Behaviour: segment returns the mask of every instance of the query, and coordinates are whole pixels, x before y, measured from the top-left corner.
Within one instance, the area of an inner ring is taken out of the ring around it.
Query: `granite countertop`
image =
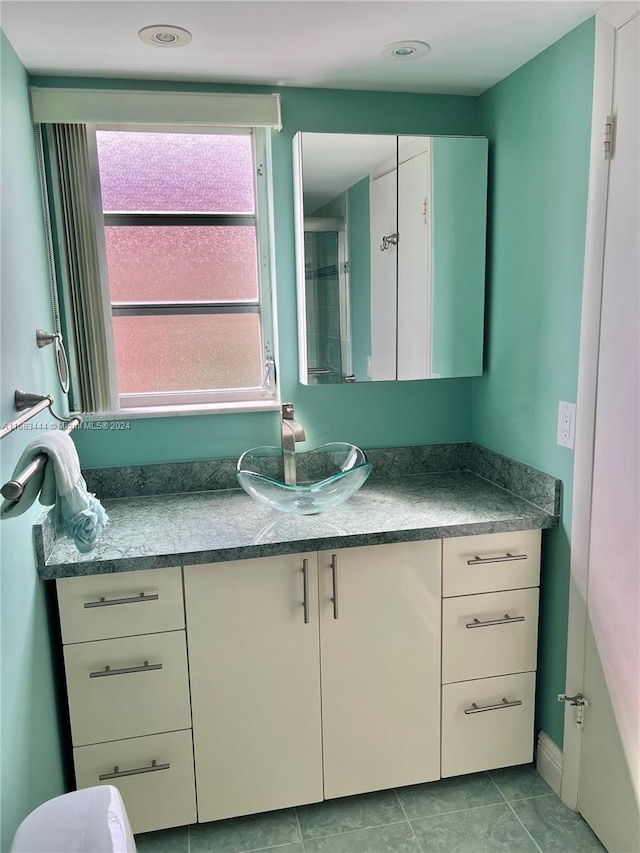
[[[34,528],[40,576],[45,579],[215,562],[305,551],[552,527],[558,524],[558,502],[545,509],[466,469],[443,472],[372,478],[342,506],[315,516],[295,516],[275,511],[252,500],[242,490],[226,489],[164,495],[131,496],[102,500],[111,520],[97,547],[88,554],[80,554],[68,538],[53,540],[44,522]]]

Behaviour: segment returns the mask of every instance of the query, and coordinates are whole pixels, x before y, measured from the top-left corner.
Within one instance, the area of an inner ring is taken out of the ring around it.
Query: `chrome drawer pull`
[[[525,622],[526,617],[522,616],[512,617],[508,614],[505,614],[504,618],[492,620],[480,621],[477,617],[470,623],[465,624],[467,629],[514,623],[519,622]]]
[[[104,781],[130,776],[170,769],[170,763],[158,764],[156,760],[152,760],[151,765],[134,769],[121,771],[118,766],[114,766],[113,772],[102,774],[98,776],[98,781]]]
[[[135,596],[109,600],[102,596],[99,601],[89,602],[84,604],[84,609],[100,607],[144,602],[149,601],[154,601],[159,599],[159,594],[146,594],[142,592],[137,596]]]
[[[472,703],[472,707],[464,710],[465,715],[475,714],[487,711],[491,711],[506,708],[519,706],[524,703],[520,700],[516,700],[510,701],[503,697],[503,698],[501,703],[482,707],[479,707],[476,703]]]
[[[304,623],[308,625],[310,621],[309,612],[309,589],[308,582],[309,584],[308,571],[308,559],[303,559],[303,566],[302,570],[303,574],[303,596],[304,618]]]
[[[332,599],[333,605],[333,617],[335,621],[339,618],[338,599],[338,560],[337,555],[333,554],[332,557],[331,564],[333,588],[333,595]]]
[[[476,555],[474,559],[467,561],[468,566],[475,565],[524,560],[528,559],[528,554],[517,555],[513,555],[507,551],[507,554],[503,556],[483,558]]]
[[[161,663],[150,664],[149,661],[144,661],[143,665],[124,668],[119,668],[113,669],[107,665],[104,670],[89,672],[89,678],[93,678],[143,672],[163,669],[163,664]]]

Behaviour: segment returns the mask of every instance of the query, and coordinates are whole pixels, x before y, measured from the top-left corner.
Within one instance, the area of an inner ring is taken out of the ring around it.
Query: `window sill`
[[[155,406],[126,408],[116,411],[92,413],[71,413],[80,415],[85,422],[108,421],[116,420],[123,421],[133,419],[171,417],[208,414],[224,414],[262,412],[281,412],[281,403],[275,400],[268,401],[226,402],[206,404],[197,404],[178,406]]]

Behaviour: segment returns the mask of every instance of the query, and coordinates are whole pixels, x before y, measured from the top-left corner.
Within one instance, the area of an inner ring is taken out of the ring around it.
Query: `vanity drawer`
[[[449,538],[443,540],[443,596],[448,597],[503,590],[539,586],[541,535],[541,530],[533,530],[491,534],[471,537]]]
[[[184,628],[184,612],[181,567],[168,568],[60,579],[56,581],[63,639],[64,644],[174,630]]]
[[[534,737],[533,728],[535,685],[535,673],[531,672],[444,685],[442,691],[442,777],[448,777],[501,767],[532,762]]]
[[[82,747],[73,750],[77,789],[103,784],[111,784],[117,787],[123,798],[128,816],[134,833],[138,833],[195,823],[197,819],[196,810],[192,741],[191,731],[187,730]]]
[[[64,654],[73,744],[77,746],[187,728],[191,727],[189,688],[186,652],[185,631],[75,644],[64,647]]]
[[[536,670],[539,588],[530,588],[444,599],[442,620],[443,638],[442,681],[446,683]]]

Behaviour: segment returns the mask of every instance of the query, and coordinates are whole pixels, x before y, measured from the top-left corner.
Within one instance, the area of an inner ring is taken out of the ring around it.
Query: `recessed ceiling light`
[[[154,46],[163,47],[180,47],[189,43],[192,38],[191,33],[185,29],[180,27],[169,25],[153,25],[142,28],[138,33],[139,38],[146,43]]]
[[[403,61],[416,59],[424,56],[430,51],[430,47],[427,43],[420,41],[402,41],[387,45],[381,52],[383,57],[395,60],[401,60]]]

